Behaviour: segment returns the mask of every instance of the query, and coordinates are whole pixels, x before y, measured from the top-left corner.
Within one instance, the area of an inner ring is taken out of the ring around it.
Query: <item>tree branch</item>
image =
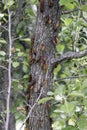
[[[4,66],[0,65],[0,68],[4,69],[8,71],[8,70],[9,69]]]
[[[42,95],[43,91],[43,88],[42,88],[38,97],[33,105],[30,110],[26,118],[22,124],[20,128],[20,130],[21,130],[24,125],[29,117],[30,117],[33,110],[37,104]]]
[[[75,10],[66,11],[62,11],[62,15],[69,14],[77,11],[81,9],[73,9]]]
[[[56,82],[64,80],[68,80],[71,79],[69,80],[73,79],[80,78],[84,77],[82,78],[87,77],[87,75],[78,75],[76,76],[70,76],[62,78],[59,78],[53,81]]]
[[[86,19],[83,15],[82,17],[85,22],[87,22],[87,17]]]
[[[60,56],[56,58],[54,58],[51,60],[51,64],[54,69],[56,65],[57,66],[59,64],[68,60],[81,58],[85,56],[87,56],[87,50],[83,50],[85,51],[77,52],[68,52],[64,54],[63,54]]]
[[[9,30],[4,26],[0,25],[0,27],[6,30],[7,31]]]

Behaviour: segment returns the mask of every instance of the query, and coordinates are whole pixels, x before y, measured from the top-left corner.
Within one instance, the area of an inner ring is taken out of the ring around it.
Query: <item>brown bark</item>
[[[45,97],[46,96],[48,91],[52,89],[53,75],[51,63],[51,59],[55,57],[55,50],[57,42],[58,28],[59,27],[58,24],[60,21],[60,14],[59,0],[53,0],[53,2],[49,4],[49,0],[44,0],[44,9],[45,10],[41,11],[41,3],[39,3],[37,14],[37,20],[35,33],[31,43],[30,60],[31,65],[30,70],[30,84],[27,90],[26,96],[29,104],[32,107],[35,103],[35,102],[38,97],[40,93],[42,88],[43,88],[43,92],[41,96],[41,98]],[[29,119],[30,120],[27,120],[26,126],[28,129],[29,130],[51,130],[50,112],[50,108],[48,103],[43,103],[45,104],[37,105],[35,106]],[[29,110],[30,109],[27,109],[27,114]]]

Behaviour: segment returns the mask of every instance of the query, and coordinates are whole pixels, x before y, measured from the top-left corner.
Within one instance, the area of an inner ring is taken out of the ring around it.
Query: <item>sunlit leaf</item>
[[[38,102],[38,104],[40,104],[44,103],[53,99],[53,97],[47,97],[40,99]]]
[[[70,120],[69,118],[68,125],[75,126],[76,124],[76,120],[71,118]]]
[[[75,6],[73,5],[75,4],[68,3],[64,5],[66,6],[65,7],[70,10],[73,10]]]
[[[51,91],[50,91],[46,94],[50,96],[54,95],[55,94]]]
[[[63,5],[73,2],[73,0],[60,0],[60,5]]]
[[[87,5],[81,5],[81,9],[84,11],[87,11]]]
[[[29,75],[27,74],[22,77],[25,79],[29,79]]]
[[[7,55],[6,54],[4,51],[0,51],[0,55],[3,56]]]
[[[66,18],[64,21],[65,25],[68,26],[72,23],[72,19],[70,18]]]
[[[15,69],[16,68],[21,64],[18,62],[13,62],[12,65]]]
[[[2,13],[0,13],[0,18],[4,17],[4,14]]]
[[[30,42],[32,40],[29,38],[24,38],[19,40],[22,40],[20,41]]]
[[[70,114],[74,111],[74,107],[75,107],[73,103],[70,103],[65,100],[64,106],[63,104],[61,107],[61,111],[62,109],[65,113]]]
[[[58,65],[54,70],[54,75],[56,75],[61,69],[61,65]]]
[[[9,1],[5,0],[2,0],[3,4],[5,4],[4,9],[8,9],[7,8],[12,6],[14,4],[14,0],[7,0]]]
[[[24,63],[23,68],[23,72],[26,72],[24,73],[28,72],[28,68]]]
[[[24,53],[23,52],[19,52],[18,55],[18,57],[24,56]]]
[[[80,92],[74,91],[69,94],[71,97],[84,97],[84,94]]]
[[[0,43],[5,44],[7,43],[4,39],[0,39]]]
[[[59,44],[56,48],[57,51],[61,53],[63,53],[63,52],[65,48],[66,47],[62,44]]]

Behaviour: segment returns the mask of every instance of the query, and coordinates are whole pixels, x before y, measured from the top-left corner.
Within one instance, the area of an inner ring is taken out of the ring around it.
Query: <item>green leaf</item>
[[[16,48],[16,51],[19,52],[21,51],[20,48]]]
[[[0,13],[0,18],[4,17],[4,14]]]
[[[4,51],[0,51],[0,55],[3,56],[7,55],[6,54]]]
[[[35,16],[34,11],[29,8],[27,8],[26,11],[30,16]]]
[[[1,125],[3,121],[1,119],[0,121]]]
[[[64,106],[63,104],[61,107],[61,111],[62,109],[65,113],[70,114],[74,111],[74,107],[75,107],[73,103],[70,103],[65,100]]]
[[[29,75],[27,74],[22,77],[25,79],[29,79]]]
[[[21,64],[18,62],[13,62],[12,65],[15,69],[16,68]]]
[[[65,124],[64,120],[63,120],[59,118],[59,119],[52,124],[52,128],[54,128],[54,130],[62,130],[62,127],[66,126],[65,125]]]
[[[65,45],[62,44],[58,44],[56,48],[57,52],[62,53],[63,53],[64,49],[65,49]]]
[[[59,109],[57,109],[53,111],[55,112],[53,113],[64,113],[64,111]]]
[[[39,105],[48,101],[54,98],[52,97],[47,97],[40,99],[38,102]]]
[[[74,91],[69,94],[71,97],[84,97],[84,94],[80,92]]]
[[[85,79],[82,84],[83,87],[87,87],[87,79]]]
[[[25,22],[23,21],[21,21],[18,25],[16,30],[18,34],[19,33],[24,32]],[[21,36],[20,35],[20,37],[21,37]]]
[[[28,68],[24,63],[23,67],[23,71],[24,73],[28,72]]]
[[[0,57],[0,61],[5,61],[5,58],[4,57]]]
[[[75,4],[68,3],[64,5],[66,6],[65,7],[70,10],[73,10],[75,6],[73,5]]]
[[[72,23],[72,19],[70,18],[66,18],[64,21],[65,25],[68,26]]]
[[[85,97],[83,101],[84,104],[87,108],[87,97]]]
[[[54,75],[58,75],[57,74],[61,69],[61,65],[58,65],[54,70]]]
[[[77,6],[76,1],[72,0],[60,0],[60,5],[62,5],[66,7],[67,9],[72,10]]]
[[[81,6],[82,11],[87,11],[87,5],[86,4],[84,5]]]
[[[8,0],[7,6],[10,7],[14,4],[14,0]]]
[[[76,120],[71,118],[70,120],[69,118],[68,125],[75,126],[76,124]]]
[[[24,56],[24,53],[23,52],[19,52],[18,55],[18,57]]]
[[[78,128],[71,126],[66,126],[68,127],[61,129],[64,130],[78,130]]]
[[[29,38],[24,38],[19,40],[22,40],[20,41],[30,42],[32,40]]]
[[[70,3],[74,1],[72,0],[60,0],[60,5],[65,5]]]
[[[3,4],[5,5],[4,9],[8,9],[7,8],[12,6],[14,4],[14,0],[7,0],[9,1],[5,0],[2,0]]]
[[[63,98],[62,96],[58,95],[56,95],[55,98],[56,101],[61,102],[62,102]]]
[[[55,94],[51,91],[50,91],[46,94],[49,96],[51,96]]]
[[[18,86],[19,89],[23,89],[23,87],[20,83]]]
[[[87,117],[85,115],[81,115],[83,116],[80,116],[79,121],[78,119],[77,124],[80,130],[87,130]]]
[[[19,83],[19,80],[16,79],[12,79],[12,82]]]
[[[7,43],[4,39],[0,39],[0,43],[6,44]]]

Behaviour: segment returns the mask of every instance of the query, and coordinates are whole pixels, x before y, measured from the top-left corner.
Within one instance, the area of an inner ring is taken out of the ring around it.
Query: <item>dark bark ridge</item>
[[[53,76],[51,64],[51,58],[52,60],[55,56],[57,40],[58,30],[60,18],[61,11],[60,10],[59,4],[59,0],[51,0],[49,4],[49,0],[40,0],[38,8],[37,15],[37,20],[35,34],[31,42],[30,60],[30,77],[29,81],[30,81],[26,97],[29,105],[29,106],[33,107],[43,87],[43,92],[40,98],[42,98],[46,96],[48,91],[51,89],[52,89]],[[36,104],[36,105],[32,111],[31,115],[27,121],[26,124],[26,128],[30,130],[51,130],[50,113],[49,114],[50,110],[49,103],[45,103],[40,105]],[[40,2],[44,2],[42,7],[45,9],[41,10],[41,4]],[[27,109],[27,116],[29,112],[29,109]]]

